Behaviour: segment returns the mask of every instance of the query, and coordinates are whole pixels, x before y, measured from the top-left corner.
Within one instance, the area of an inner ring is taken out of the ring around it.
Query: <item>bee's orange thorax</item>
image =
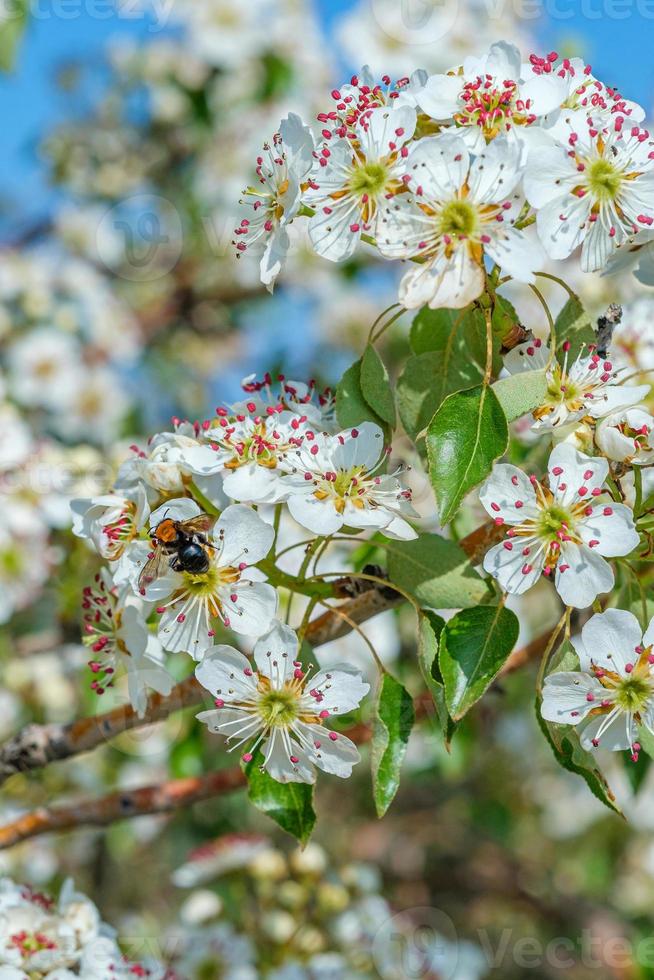
[[[174,541],[177,536],[177,531],[175,522],[170,519],[165,519],[159,523],[155,531],[155,537],[160,541],[166,543]]]

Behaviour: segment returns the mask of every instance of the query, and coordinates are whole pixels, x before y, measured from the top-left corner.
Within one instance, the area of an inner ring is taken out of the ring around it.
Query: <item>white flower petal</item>
[[[592,507],[592,514],[586,516],[577,524],[577,532],[585,544],[590,545],[590,541],[599,542],[594,545],[598,553],[606,557],[612,557],[628,555],[639,543],[639,535],[635,528],[632,510],[625,505],[611,502],[605,505],[600,504]]]
[[[231,470],[225,471],[223,478],[223,490],[228,497],[238,501],[256,503],[270,503],[283,499],[284,492],[279,480],[279,471],[252,463],[248,463]]]
[[[230,506],[222,513],[213,530],[213,537],[219,549],[219,563],[221,567],[232,566],[238,567],[240,563],[254,564],[267,556],[274,539],[274,530],[271,525],[263,521],[254,510],[242,504],[235,504]]]
[[[582,629],[581,638],[573,639],[573,644],[578,655],[582,669],[590,670],[593,663],[614,670],[627,677],[626,664],[634,664],[638,657],[636,649],[642,642],[642,632],[637,619],[633,614],[625,610],[609,609],[602,613],[594,614]]]
[[[650,385],[621,385],[614,384],[605,386],[587,405],[588,414],[595,418],[602,418],[621,409],[630,407],[637,404],[649,395],[651,389]]]
[[[160,522],[166,519],[177,521],[186,521],[202,513],[201,509],[195,501],[187,497],[170,499],[151,513],[150,518],[150,527],[154,530]]]
[[[598,553],[584,545],[577,545],[573,542],[562,542],[561,556],[556,569],[555,586],[565,604],[577,608],[588,608],[597,596],[610,591],[614,584],[614,575],[611,567]]]
[[[517,467],[510,464],[495,464],[491,475],[483,485],[480,491],[480,501],[490,516],[496,519],[500,519],[509,524],[520,524],[526,519],[536,519],[539,514],[536,493],[527,475]]]
[[[545,678],[541,714],[545,720],[563,724],[577,725],[601,701],[603,694],[603,687],[596,678],[587,673],[566,671],[550,674]],[[589,702],[587,695],[594,699]]]
[[[295,782],[311,784],[315,782],[315,772],[311,764],[311,760],[306,751],[293,740],[290,751],[279,729],[273,729],[270,736],[262,745],[262,750],[265,760],[264,764],[267,771],[272,778],[281,783]]]
[[[535,339],[516,346],[505,355],[503,361],[505,369],[512,375],[528,371],[545,369],[549,361],[550,350],[541,340]]]
[[[215,697],[219,697],[227,704],[233,701],[238,701],[252,694],[256,687],[251,666],[247,658],[233,647],[226,645],[214,645],[207,649],[203,658],[196,668],[195,675],[199,683]]]
[[[332,715],[344,714],[355,709],[370,689],[369,683],[364,682],[359,671],[345,664],[338,664],[328,670],[322,670],[310,680],[310,692],[317,692],[322,696],[315,699],[315,710],[327,710]]]
[[[503,590],[511,594],[522,594],[534,585],[542,573],[544,561],[544,556],[537,537],[508,540],[491,548],[484,558],[483,566],[484,570],[496,578]],[[530,555],[522,554],[525,547],[530,549]]]
[[[418,102],[422,111],[434,119],[442,121],[450,119],[459,107],[459,96],[461,92],[464,80],[461,76],[453,75],[437,74],[429,77],[424,87],[418,95]]]
[[[628,750],[637,736],[636,724],[632,722],[631,729],[627,728],[627,717],[620,712],[604,731],[599,740],[599,748],[610,751]],[[593,740],[597,738],[597,734],[606,720],[606,715],[600,715],[592,719],[584,729],[581,736],[581,746],[587,750],[594,749]]]
[[[302,730],[309,733],[313,744],[313,750],[310,757],[317,767],[326,772],[346,779],[351,775],[353,766],[360,760],[359,752],[355,744],[348,738],[340,733],[330,732],[318,725],[302,725]]]
[[[158,636],[164,649],[173,652],[185,652],[191,655],[196,660],[200,659],[208,647],[212,646],[212,638],[210,632],[207,604],[192,597],[168,607],[161,616],[158,628]]]
[[[348,199],[344,199],[344,204],[333,203],[333,207],[329,206],[329,213],[325,212],[325,206],[319,207],[316,213],[309,221],[309,236],[314,249],[322,257],[334,262],[341,262],[351,257],[355,251],[360,239],[360,231],[351,230],[359,225],[358,216],[358,209]],[[321,180],[321,190],[324,184]]]
[[[413,144],[406,163],[406,170],[411,176],[411,186],[414,193],[418,187],[422,187],[424,199],[446,200],[453,196],[465,182],[468,174],[470,157],[467,147],[459,136],[451,134],[424,138]]]
[[[298,641],[296,633],[289,627],[275,620],[269,631],[258,640],[254,648],[253,654],[259,672],[271,680],[275,688],[280,687],[288,680],[292,678],[294,670],[293,662],[298,659]]]
[[[511,275],[516,281],[528,283],[534,281],[534,273],[543,268],[545,261],[545,254],[539,241],[531,228],[521,231],[509,226],[505,226],[502,235],[496,235],[486,246],[486,252],[500,267],[504,274]]]
[[[557,501],[566,506],[579,499],[593,501],[593,490],[598,490],[602,488],[608,474],[608,463],[603,457],[589,457],[581,453],[568,443],[560,443],[552,451],[548,464],[550,487]]]
[[[504,201],[509,198],[521,178],[525,164],[525,153],[523,144],[516,140],[509,141],[504,137],[497,137],[475,159],[471,166],[468,180],[472,198],[477,202],[490,204]]]
[[[541,207],[537,214],[536,226],[539,238],[550,258],[558,260],[567,258],[584,240],[587,219],[591,203],[587,197],[579,199],[569,194],[557,198]]]
[[[383,430],[375,423],[366,421],[353,428],[345,430],[331,438],[330,443],[332,461],[335,469],[349,470],[354,467],[363,467],[367,470],[371,469],[377,464],[384,450],[384,439]]]
[[[200,712],[195,716],[197,720],[206,725],[210,732],[214,734],[220,734],[229,739],[238,734],[241,729],[246,728],[243,734],[256,732],[259,721],[255,716],[250,716],[241,709],[216,708]]]
[[[343,526],[343,517],[335,509],[332,498],[319,499],[314,496],[312,491],[308,493],[298,493],[289,497],[288,508],[291,515],[299,524],[316,534],[325,535],[333,534]]]
[[[237,633],[250,636],[260,636],[268,630],[277,610],[277,593],[273,586],[267,583],[242,580],[225,590],[222,613],[224,624]]]

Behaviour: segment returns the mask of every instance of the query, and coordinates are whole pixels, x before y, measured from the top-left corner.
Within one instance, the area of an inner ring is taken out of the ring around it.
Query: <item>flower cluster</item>
[[[165,980],[171,976],[160,963],[141,964],[128,962],[121,952],[113,929],[101,921],[98,910],[89,899],[75,891],[71,880],[66,881],[57,900],[11,881],[8,877],[0,880],[0,976],[5,980],[73,980],[78,976],[90,980],[104,980],[109,977],[119,980],[132,980],[137,977],[153,980]]]
[[[198,716],[213,731],[222,734],[233,747],[244,746],[243,761],[250,762],[260,746],[265,768],[277,780],[313,782],[315,767],[343,776],[349,775],[359,753],[347,737],[325,727],[327,718],[354,710],[369,688],[347,665],[309,675],[303,664],[295,631],[278,622],[280,572],[274,560],[283,510],[309,533],[311,550],[327,544],[341,529],[352,537],[376,531],[399,540],[413,538],[411,492],[402,481],[402,468],[390,472],[383,430],[372,421],[338,431],[330,392],[318,393],[314,385],[268,378],[244,380],[244,402],[217,410],[216,417],[192,424],[176,420],[171,431],[156,435],[144,451],[135,446],[131,457],[121,464],[111,493],[73,500],[74,532],[90,541],[108,564],[83,594],[84,640],[91,652],[92,686],[99,694],[114,684],[117,667],[127,670],[131,702],[140,714],[146,709],[148,688],[167,695],[173,684],[165,666],[165,653],[186,652],[199,662],[197,678],[214,698],[215,708]],[[226,631],[255,640],[253,669],[249,659],[218,639]]]
[[[525,63],[515,45],[498,41],[482,58],[471,58],[444,74],[418,73],[393,84],[387,75],[378,84],[367,68],[332,93],[333,105],[318,116],[321,129],[314,133],[296,116],[289,116],[257,162],[258,186],[247,188],[242,203],[246,210],[235,241],[240,254],[255,246],[261,257],[261,280],[271,288],[288,247],[287,227],[298,214],[308,216],[308,234],[315,253],[337,263],[350,258],[362,240],[375,247],[383,258],[411,260],[413,266],[401,280],[399,299],[407,309],[423,306],[461,308],[479,297],[485,288],[487,262],[493,263],[511,278],[529,284],[548,258],[562,261],[580,247],[583,271],[604,271],[616,250],[629,251],[654,222],[654,141],[641,125],[645,111],[599,80],[581,60],[532,54]]]

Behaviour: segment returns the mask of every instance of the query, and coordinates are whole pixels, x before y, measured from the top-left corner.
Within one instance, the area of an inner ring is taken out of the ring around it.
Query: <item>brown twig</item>
[[[22,816],[0,828],[0,849],[4,849],[31,838],[50,832],[68,830],[82,826],[105,826],[116,821],[148,814],[165,813],[239,788],[245,784],[245,776],[239,767],[205,774],[199,777],[179,779],[141,788],[116,792],[96,799],[78,801],[69,805],[54,807],[41,807]]]

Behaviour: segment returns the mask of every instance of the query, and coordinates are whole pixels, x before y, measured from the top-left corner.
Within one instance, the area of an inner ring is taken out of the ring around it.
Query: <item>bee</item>
[[[205,513],[201,513],[191,519],[179,521],[164,517],[150,532],[153,549],[139,576],[139,590],[143,591],[169,568],[181,572],[185,571],[195,574],[202,574],[210,568],[209,551],[214,550],[207,538],[207,534],[215,522],[215,518]]]

